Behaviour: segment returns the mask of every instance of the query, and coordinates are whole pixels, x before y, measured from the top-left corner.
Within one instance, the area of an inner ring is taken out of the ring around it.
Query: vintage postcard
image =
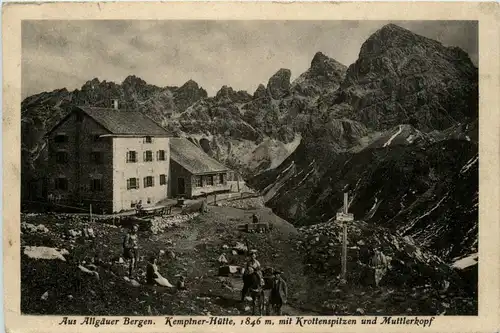
[[[3,8],[3,162],[5,326],[10,332],[146,332],[185,331],[354,332],[377,330],[385,332],[496,332],[500,330],[499,123],[499,5],[477,3],[102,3],[7,4]]]

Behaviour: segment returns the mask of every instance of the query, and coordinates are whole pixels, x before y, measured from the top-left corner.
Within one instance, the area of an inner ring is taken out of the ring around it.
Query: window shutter
[[[129,152],[127,152],[126,155],[126,161],[128,164],[129,160]]]
[[[161,152],[157,151],[156,154],[156,159],[158,162],[159,158],[159,153]]]
[[[92,178],[89,182],[89,189],[92,190],[93,190],[93,182]]]
[[[136,178],[136,188],[138,189],[140,184],[139,183],[140,179],[138,178]]]
[[[152,182],[152,186],[154,186],[155,181],[155,177],[152,176],[151,178]]]
[[[143,179],[144,187],[147,187],[147,177],[144,177]]]
[[[127,189],[131,189],[130,188],[131,183],[130,185],[130,179],[127,179]]]
[[[144,153],[143,151],[143,160],[146,161],[146,156],[147,156],[145,151]]]

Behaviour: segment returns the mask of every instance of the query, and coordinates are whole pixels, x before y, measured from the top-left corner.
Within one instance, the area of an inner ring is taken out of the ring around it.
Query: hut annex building
[[[75,107],[47,133],[48,161],[48,198],[56,198],[69,205],[92,205],[96,211],[107,212],[118,212],[134,209],[139,200],[144,207],[151,206],[166,198],[179,197],[192,198],[200,195],[229,190],[227,183],[227,174],[229,169],[210,157],[194,144],[183,138],[173,138],[165,129],[141,112],[121,110],[115,104],[115,108]]]

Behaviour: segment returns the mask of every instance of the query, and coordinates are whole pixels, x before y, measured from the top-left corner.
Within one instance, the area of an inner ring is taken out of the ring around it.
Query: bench
[[[257,232],[266,232],[270,231],[270,228],[269,223],[260,222],[258,223],[250,223],[246,224],[246,231],[250,233]]]
[[[167,205],[169,206],[160,206],[146,207],[136,211],[137,215],[141,216],[146,215],[153,215],[157,214],[162,215],[170,215],[172,211],[172,205]]]

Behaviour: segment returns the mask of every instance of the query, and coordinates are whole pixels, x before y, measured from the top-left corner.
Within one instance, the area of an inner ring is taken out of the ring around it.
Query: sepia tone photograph
[[[21,28],[20,312],[25,315],[124,316],[384,316],[478,316],[479,204],[479,130],[478,21],[416,21],[88,20],[23,20]]]

